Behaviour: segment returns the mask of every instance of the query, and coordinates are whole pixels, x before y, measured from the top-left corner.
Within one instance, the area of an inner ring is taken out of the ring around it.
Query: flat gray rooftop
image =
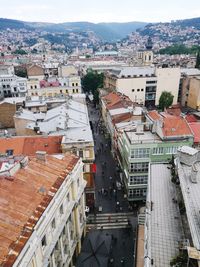
[[[142,132],[126,132],[127,135],[131,143],[131,144],[144,143],[152,143],[156,142],[156,143],[160,141],[161,142],[162,142],[160,138],[155,134],[154,134],[149,131],[146,131]]]
[[[145,266],[168,267],[170,266],[170,261],[179,251],[179,241],[183,238],[182,229],[178,204],[174,201],[176,194],[174,185],[171,181],[171,174],[167,164],[150,164],[150,175],[149,179],[148,190],[146,218],[145,230],[147,235],[146,242],[148,248],[145,252]],[[152,265],[150,259],[153,259],[153,263]]]
[[[197,250],[200,250],[200,178],[198,173],[197,177],[197,183],[192,183],[191,178],[191,166],[187,166],[181,163],[178,163],[178,171],[181,189],[186,209],[187,217],[193,242],[194,248],[195,246]],[[196,168],[199,174],[200,171],[200,162],[196,162],[195,165]]]

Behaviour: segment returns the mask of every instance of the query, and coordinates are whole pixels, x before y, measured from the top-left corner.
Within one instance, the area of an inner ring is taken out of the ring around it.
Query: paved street
[[[96,210],[95,214],[91,214],[88,216],[87,227],[87,231],[89,231],[91,235],[97,231],[104,233],[112,236],[112,240],[110,260],[108,267],[118,267],[122,266],[127,267],[134,267],[134,244],[135,242],[137,218],[134,211],[130,211],[128,202],[124,193],[123,188],[118,188],[116,183],[120,183],[119,171],[117,173],[117,162],[113,159],[108,142],[105,137],[104,133],[101,131],[102,127],[101,120],[99,116],[99,111],[94,108],[92,104],[88,104],[88,109],[90,120],[93,126],[93,135],[95,142],[95,148],[97,171],[95,177],[95,191],[96,197],[95,204]]]
[[[99,114],[99,110],[97,110],[90,104],[88,108],[90,119],[92,121],[93,129],[93,135],[95,142],[95,150],[96,158],[95,162],[97,166],[97,171],[95,177],[95,186],[96,199],[95,203],[97,212],[102,209],[101,213],[116,212],[127,212],[129,205],[125,195],[123,189],[117,189],[116,182],[120,183],[119,174],[116,169],[117,165],[113,158],[110,150],[109,143],[107,142],[104,134],[102,134],[100,121]]]

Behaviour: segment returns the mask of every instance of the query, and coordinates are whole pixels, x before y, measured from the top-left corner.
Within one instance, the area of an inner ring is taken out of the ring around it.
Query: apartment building
[[[27,92],[27,79],[25,78],[19,77],[15,75],[12,75],[6,74],[4,75],[0,75],[0,90],[2,93],[4,97],[12,97],[25,96]]]
[[[158,68],[146,66],[147,67],[132,67],[116,68],[111,71],[109,71],[105,74],[104,87],[114,90],[123,94],[127,96],[134,102],[144,105],[148,107],[152,107],[159,104],[159,99],[162,92],[165,91],[171,92],[174,97],[173,100],[173,104],[176,104],[178,100],[179,85],[180,79],[180,68]]]
[[[185,119],[179,116],[174,116],[164,113],[159,114],[157,111],[152,111],[147,114],[147,119],[146,123],[136,125],[136,127],[129,128],[129,130],[124,130],[118,138],[116,155],[122,170],[122,181],[125,185],[127,191],[128,201],[138,201],[146,199],[147,188],[149,168],[149,164],[152,162],[169,162],[174,154],[176,154],[178,148],[184,145],[192,146],[193,142],[193,135]]]
[[[38,151],[35,157],[30,158],[22,156],[12,157],[1,159],[0,178],[0,195],[2,212],[0,218],[1,243],[0,244],[0,265],[3,267],[49,267],[74,266],[76,258],[80,251],[81,247],[81,240],[84,235],[85,221],[85,206],[84,191],[86,184],[84,180],[82,171],[83,165],[81,159],[73,155],[68,154],[64,155],[61,154],[53,156],[46,155],[44,151]]]
[[[80,77],[76,75],[77,76],[71,76],[64,78],[56,78],[54,77],[46,79],[39,80],[35,78],[29,78],[27,82],[27,86],[28,92],[27,91],[28,96],[32,96],[51,97],[58,97],[58,96],[62,97],[71,94],[79,94],[82,92],[81,85],[81,81]]]

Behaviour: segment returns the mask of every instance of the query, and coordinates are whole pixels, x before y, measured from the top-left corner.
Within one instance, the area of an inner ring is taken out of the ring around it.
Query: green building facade
[[[151,133],[150,131],[138,132],[129,131],[125,131],[118,140],[118,158],[122,171],[122,179],[127,191],[127,196],[129,201],[138,201],[145,200],[146,198],[147,187],[148,181],[149,163],[153,162],[157,162],[166,163],[170,161],[173,154],[176,154],[178,147],[185,146],[193,146],[193,136],[191,135],[186,136],[173,139],[161,140],[156,133]]]

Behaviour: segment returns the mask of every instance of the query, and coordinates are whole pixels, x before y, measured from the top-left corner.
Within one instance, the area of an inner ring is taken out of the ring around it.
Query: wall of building
[[[26,129],[27,124],[31,122],[32,122],[32,121],[20,118],[19,118],[16,116],[14,116],[14,123],[16,131],[16,134],[19,136],[33,135],[37,135],[38,134],[34,131],[30,129]]]
[[[14,128],[14,121],[13,117],[16,111],[16,104],[12,104],[3,102],[4,103],[0,103],[0,128]]]
[[[180,78],[180,68],[156,68],[155,75],[156,73],[157,78],[157,82],[156,101],[156,105],[160,104],[159,103],[159,99],[163,91],[171,92],[174,97],[173,100],[173,104],[176,104],[178,99],[178,95]]]
[[[39,78],[37,79],[42,80],[44,77],[44,69],[42,67],[35,65],[27,69],[27,73],[29,78]]]
[[[195,78],[191,78],[189,86],[189,91],[188,100],[188,104],[187,102],[188,107],[190,107],[194,109],[200,110],[200,79],[196,77],[197,78],[193,77]]]
[[[184,77],[182,79],[181,85],[182,83],[181,90],[181,106],[187,106],[189,91],[190,77],[188,76]]]
[[[32,89],[28,90],[28,96],[36,96],[53,97],[57,97],[59,95],[65,95],[72,94],[81,93],[81,87],[75,86],[70,87],[64,86],[62,87],[48,87],[44,88]]]
[[[77,69],[72,65],[69,65],[65,66],[63,65],[58,68],[58,73],[59,77],[67,77],[71,75],[77,75],[78,73]]]
[[[138,78],[134,77],[136,78],[123,78],[117,79],[116,88],[117,91],[122,93],[129,97],[133,102],[136,102],[140,104],[144,104],[145,102],[145,93],[146,81],[146,77],[142,77]]]
[[[68,144],[62,143],[61,146],[62,152],[64,153],[68,152],[73,153],[82,158],[83,164],[84,162],[83,171],[83,176],[86,182],[87,182],[86,189],[86,205],[90,207],[91,208],[93,208],[94,204],[95,197],[94,182],[94,175],[95,175],[92,170],[92,166],[94,162],[95,158],[94,148],[94,144],[92,143],[86,142],[88,143],[82,143],[78,142],[76,143]]]

